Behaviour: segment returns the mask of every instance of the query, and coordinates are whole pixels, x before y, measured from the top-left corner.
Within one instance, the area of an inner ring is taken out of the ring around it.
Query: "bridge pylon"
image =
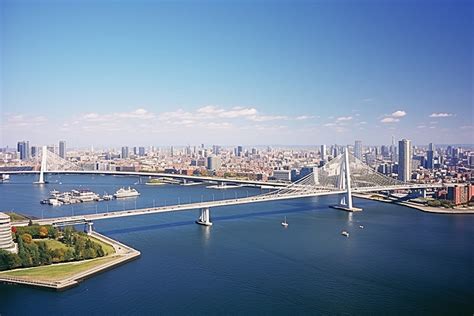
[[[202,208],[200,211],[200,215],[197,221],[195,222],[198,224],[206,226],[212,226],[212,222],[210,220],[210,210],[207,206],[206,208]]]
[[[349,158],[349,152],[347,147],[345,147],[343,160],[341,161],[340,170],[338,181],[338,188],[342,190],[346,190],[346,194],[342,196],[339,204],[331,207],[351,212],[358,211],[362,211],[362,209],[353,206],[352,194],[351,183],[351,176]]]
[[[46,183],[44,179],[44,172],[46,171],[47,165],[47,148],[46,146],[42,146],[41,162],[39,180],[33,183],[38,184],[44,184]]]

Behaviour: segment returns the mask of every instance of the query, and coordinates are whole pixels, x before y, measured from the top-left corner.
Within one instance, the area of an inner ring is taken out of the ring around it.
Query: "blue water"
[[[251,314],[449,314],[471,315],[474,311],[473,260],[474,215],[439,215],[424,213],[403,207],[356,199],[356,205],[363,208],[363,212],[352,214],[327,208],[338,201],[334,196],[225,207],[211,209],[213,227],[204,227],[194,224],[199,212],[193,211],[113,219],[95,222],[96,230],[140,250],[143,254],[139,259],[84,281],[77,287],[62,293],[16,286],[0,285],[0,315],[61,313],[94,314],[217,314],[228,313]],[[40,205],[38,200],[46,198],[50,189],[66,190],[83,186],[100,193],[111,192],[124,185],[133,185],[139,180],[133,177],[67,176],[49,178],[52,183],[42,187],[32,185],[33,176],[14,176],[10,183],[0,185],[0,210],[12,210],[37,217],[76,213],[88,213],[105,210],[108,203],[110,210],[123,208],[122,202],[104,202],[71,206],[56,207]],[[260,189],[244,188],[221,191],[198,186],[186,187],[173,185],[149,186],[137,184],[137,188],[142,194],[136,201],[137,207],[163,203],[192,201],[258,194]],[[280,224],[286,215],[290,226],[285,230]],[[135,200],[127,200],[125,207],[135,208]],[[349,239],[339,235],[342,229],[350,232]]]

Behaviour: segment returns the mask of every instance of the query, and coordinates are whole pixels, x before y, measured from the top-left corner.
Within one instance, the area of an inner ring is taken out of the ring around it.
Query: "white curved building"
[[[5,214],[0,212],[0,249],[6,250],[12,252],[17,252],[17,247],[15,243],[13,241],[11,229],[10,217],[9,216]]]

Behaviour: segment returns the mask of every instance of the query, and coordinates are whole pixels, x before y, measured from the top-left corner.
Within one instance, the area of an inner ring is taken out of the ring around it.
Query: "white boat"
[[[56,196],[60,194],[61,192],[57,190],[53,189],[54,190],[50,191],[50,195],[52,196]]]
[[[102,199],[106,201],[111,200],[113,199],[113,195],[107,194],[105,191],[104,194],[102,197]]]
[[[140,195],[140,194],[136,189],[129,187],[126,189],[122,187],[123,188],[118,189],[114,195],[115,198],[122,198],[135,197]]]
[[[10,177],[10,175],[6,174],[2,174],[1,178],[0,179],[2,182],[7,181],[9,181]]]
[[[97,200],[99,197],[97,194],[89,190],[83,189],[81,190],[72,190],[72,193],[73,197],[78,199],[82,202],[89,202]]]
[[[59,206],[63,204],[62,202],[55,198],[50,198],[48,201],[49,204],[53,206]]]
[[[362,229],[365,227],[363,225],[359,225],[359,228]]]
[[[281,226],[288,227],[288,225],[287,220],[285,215],[284,221],[280,224],[283,225]]]
[[[341,234],[342,235],[346,237],[349,237],[349,233],[346,231],[342,231]]]

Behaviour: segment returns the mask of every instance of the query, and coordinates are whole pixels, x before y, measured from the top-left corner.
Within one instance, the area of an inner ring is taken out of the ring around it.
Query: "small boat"
[[[57,190],[53,189],[54,190],[50,191],[50,195],[52,196],[56,196],[60,194],[61,192]]]
[[[362,229],[365,227],[363,225],[359,225],[359,228]]]
[[[349,233],[346,231],[342,231],[341,234],[342,235],[346,237],[349,237]]]
[[[287,220],[285,215],[284,221],[280,224],[284,227],[288,227],[288,225]]]
[[[108,201],[113,199],[113,195],[107,194],[105,191],[104,194],[102,197],[103,200]]]
[[[63,203],[58,200],[59,199],[54,198],[50,198],[48,201],[48,204],[54,206],[59,206],[63,204]]]

